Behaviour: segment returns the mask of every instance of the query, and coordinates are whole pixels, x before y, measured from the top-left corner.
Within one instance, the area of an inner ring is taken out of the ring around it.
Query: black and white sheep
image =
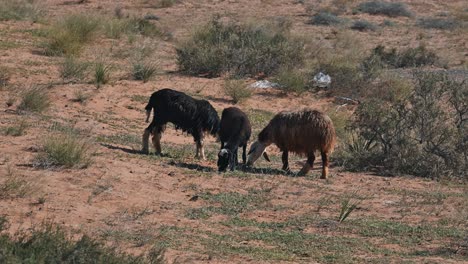
[[[230,107],[223,110],[220,125],[219,136],[221,143],[221,149],[218,155],[218,171],[225,171],[228,166],[232,172],[238,163],[238,149],[240,145],[243,149],[243,153],[242,156],[244,165],[246,162],[246,147],[251,135],[251,124],[246,114],[238,108],[234,107]]]
[[[148,153],[149,149],[149,137],[152,133],[152,141],[157,154],[161,154],[161,146],[160,142],[162,134],[168,122],[173,123],[176,129],[181,129],[185,132],[192,135],[196,144],[196,157],[206,159],[204,151],[203,142],[204,136],[208,133],[216,137],[219,127],[219,118],[217,112],[208,101],[195,99],[181,92],[170,89],[162,89],[152,94],[146,107],[145,107],[147,116],[146,121],[148,123],[152,108],[154,112],[152,123],[145,129],[143,136],[143,144],[142,153]]]
[[[262,154],[268,159],[265,148],[271,144],[276,144],[282,152],[283,170],[289,171],[288,157],[288,153],[291,152],[304,155],[308,158],[306,163],[299,173],[301,175],[305,175],[313,166],[315,158],[314,152],[318,150],[321,154],[323,166],[321,178],[327,178],[329,161],[329,154],[333,151],[336,140],[335,130],[331,119],[325,114],[319,111],[310,109],[304,109],[299,111],[291,112],[286,111],[278,113],[258,135],[258,140],[250,147],[247,165],[252,165]]]

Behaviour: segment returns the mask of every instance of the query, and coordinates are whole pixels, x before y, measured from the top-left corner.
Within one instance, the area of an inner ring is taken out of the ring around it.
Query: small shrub
[[[154,63],[140,62],[134,62],[133,64],[132,75],[135,80],[142,80],[143,82],[147,82],[157,71],[157,67]]]
[[[66,55],[74,55],[79,53],[83,45],[90,41],[93,37],[98,28],[99,23],[97,18],[90,16],[78,14],[73,14],[75,15],[68,16],[57,22],[53,25],[47,34],[49,40],[44,45],[44,54],[49,56]]]
[[[158,0],[158,3],[156,5],[157,8],[165,8],[172,7],[176,2],[176,0]]]
[[[435,64],[439,59],[437,55],[434,52],[427,50],[425,46],[421,45],[415,48],[409,48],[400,52],[395,49],[391,49],[390,51],[386,52],[384,46],[379,45],[373,50],[373,54],[370,56],[376,56],[380,58],[382,62],[390,66],[395,68],[416,67]]]
[[[37,87],[33,87],[28,89],[21,94],[21,101],[18,106],[18,110],[23,111],[27,111],[40,113],[47,109],[50,105],[50,100],[47,91],[43,88]]]
[[[87,69],[88,69],[89,65],[90,64],[77,61],[74,57],[67,57],[61,65],[59,70],[60,72],[60,76],[63,80],[80,81],[84,78]]]
[[[333,14],[328,12],[321,11],[312,16],[312,17],[309,23],[315,25],[324,25],[328,26],[341,24],[344,23],[344,19],[340,18],[337,16]]]
[[[97,88],[100,88],[101,86],[102,85],[108,83],[110,76],[111,66],[103,62],[96,62],[94,68],[94,82]]]
[[[417,25],[423,28],[430,29],[451,30],[456,28],[460,26],[459,25],[458,22],[452,19],[438,18],[422,18],[418,21]]]
[[[129,31],[134,33],[149,37],[161,36],[162,34],[161,30],[160,30],[151,22],[142,18],[132,18],[128,20],[128,26],[127,26]]]
[[[85,93],[80,89],[76,89],[74,92],[74,96],[73,101],[76,102],[83,104],[89,99],[90,95],[89,95]]]
[[[245,100],[251,97],[252,93],[251,89],[246,85],[245,81],[241,80],[226,80],[224,83],[224,91],[225,95],[229,96],[233,101],[236,104]]]
[[[285,70],[281,70],[275,77],[275,82],[277,82],[280,86],[282,91],[286,92],[286,93],[290,92],[301,93],[306,91],[307,89],[307,79],[306,74],[294,69],[287,69]]]
[[[128,21],[124,19],[113,19],[113,18],[106,21],[103,26],[104,33],[108,38],[115,39],[120,39],[121,36],[128,31],[129,27]]]
[[[291,39],[281,26],[270,27],[262,25],[248,25],[224,24],[214,18],[209,24],[193,33],[190,39],[177,47],[177,62],[181,71],[187,74],[194,75],[201,75],[209,77],[214,77],[219,76],[223,73],[229,73],[234,76],[238,77],[245,76],[254,76],[258,74],[269,75],[277,71],[280,67],[295,66],[302,64],[303,60],[303,42],[295,39]]]
[[[396,23],[390,20],[386,19],[382,22],[381,26],[390,27],[392,27],[396,25]]]
[[[359,96],[362,90],[364,90],[369,82],[365,79],[363,74],[361,71],[360,65],[349,61],[345,58],[337,58],[325,63],[321,63],[319,67],[321,71],[331,76],[332,81],[329,87],[331,92],[335,95],[350,97],[354,98]]]
[[[20,136],[26,134],[26,130],[29,126],[29,124],[24,120],[20,120],[22,121],[17,122],[17,124],[5,128],[4,133],[5,135],[10,136],[15,136],[13,137]]]
[[[351,27],[351,29],[361,31],[373,31],[377,30],[377,26],[368,21],[364,20],[357,20],[359,21],[355,21]]]
[[[44,14],[44,12],[34,0],[0,0],[0,21],[11,20],[30,20],[36,23]]]
[[[366,13],[373,15],[385,15],[391,17],[396,17],[400,16],[411,17],[412,14],[403,3],[397,2],[374,1],[368,1],[370,2],[365,2],[358,5],[357,8],[358,11]]]
[[[91,146],[90,142],[73,133],[68,132],[68,133],[57,134],[48,136],[43,143],[43,150],[36,158],[34,162],[35,166],[42,168],[85,168],[89,166],[92,160],[91,155]]]

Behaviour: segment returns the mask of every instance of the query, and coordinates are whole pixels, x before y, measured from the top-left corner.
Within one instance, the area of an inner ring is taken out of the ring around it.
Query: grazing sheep
[[[310,109],[305,109],[297,112],[288,112],[286,111],[278,113],[258,135],[258,140],[250,147],[247,165],[252,165],[260,156],[263,153],[266,159],[269,160],[265,148],[273,143],[277,145],[282,152],[283,170],[289,171],[288,158],[289,151],[299,154],[306,155],[308,159],[306,163],[299,173],[299,175],[305,175],[313,166],[315,158],[314,152],[318,149],[321,153],[323,167],[321,179],[327,178],[329,161],[329,155],[333,150],[336,140],[335,130],[331,119],[325,114],[319,111]]]
[[[242,157],[244,165],[246,162],[246,151],[247,143],[251,135],[251,124],[246,114],[238,108],[234,107],[230,107],[223,110],[222,115],[219,133],[221,144],[221,149],[218,155],[218,169],[220,172],[225,171],[228,166],[228,164],[231,171],[235,170],[235,167],[238,162],[238,147],[242,145],[243,151]]]
[[[166,123],[170,122],[174,124],[176,129],[181,129],[185,132],[192,135],[196,144],[196,157],[206,159],[203,144],[204,134],[209,133],[216,137],[219,127],[219,118],[217,112],[208,101],[195,99],[181,92],[170,89],[162,89],[152,94],[146,108],[145,106],[147,116],[146,121],[147,123],[151,114],[151,109],[155,109],[152,122],[145,130],[143,136],[143,144],[142,153],[148,153],[149,148],[148,143],[150,134],[153,135],[152,140],[157,154],[161,154],[161,150],[160,139],[165,129]]]

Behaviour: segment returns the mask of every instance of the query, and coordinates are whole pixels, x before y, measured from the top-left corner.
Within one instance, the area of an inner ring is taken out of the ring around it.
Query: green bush
[[[358,5],[357,8],[358,11],[366,13],[373,15],[385,15],[391,17],[396,17],[400,16],[411,17],[412,14],[403,3],[397,2],[374,1],[370,1],[368,2],[364,2]]]
[[[308,87],[307,88],[308,83],[308,79],[306,74],[295,69],[283,69],[285,70],[280,70],[278,74],[276,74],[274,79],[280,86],[282,91],[286,92],[286,93],[290,92],[301,93],[306,91]]]
[[[63,80],[80,81],[85,77],[86,70],[88,69],[89,65],[88,63],[85,63],[77,61],[74,57],[66,57],[59,69],[60,75],[60,76]]]
[[[68,132],[64,133],[55,133],[47,137],[46,138],[43,143],[43,151],[36,157],[34,162],[35,166],[43,168],[85,168],[89,166],[92,160],[91,145],[89,141],[72,132]]]
[[[30,20],[36,23],[44,14],[44,12],[34,0],[0,0],[0,21],[11,20]]]
[[[95,240],[85,235],[77,239],[70,237],[62,228],[48,224],[27,232],[19,232],[14,236],[4,233],[0,234],[0,248],[2,248],[0,255],[1,263],[61,263],[65,264],[80,263],[109,263],[116,264],[163,263],[163,250],[157,250],[153,249],[147,257],[139,256],[136,257],[118,252],[113,248],[106,247],[103,243]],[[0,232],[7,226],[2,222],[7,222],[0,217]]]
[[[309,24],[316,25],[324,25],[328,26],[341,24],[345,22],[345,20],[331,13],[323,11],[320,11],[313,15],[309,22]]]
[[[280,67],[298,65],[302,64],[303,58],[303,43],[298,40],[292,39],[288,36],[283,27],[269,27],[261,25],[249,25],[223,24],[218,19],[214,19],[207,25],[193,33],[189,40],[181,44],[177,48],[177,60],[180,70],[185,73],[191,75],[202,75],[210,77],[220,76],[223,73],[229,73],[234,76],[254,76],[258,74],[269,75],[277,71]]]
[[[361,31],[375,31],[377,30],[377,26],[370,22],[365,20],[357,20],[359,21],[355,21],[351,27],[351,29]]]
[[[236,105],[239,102],[243,101],[251,97],[252,93],[251,89],[246,85],[245,81],[241,80],[226,80],[224,83],[224,91],[225,95],[229,96],[233,101]]]
[[[47,109],[50,105],[50,100],[46,89],[39,87],[34,86],[28,89],[21,94],[21,101],[18,106],[18,110],[21,111],[38,112],[38,113],[42,112]]]
[[[451,19],[439,18],[422,18],[418,21],[417,25],[423,28],[430,29],[450,30],[454,29],[458,27],[459,27],[459,23],[455,20]]]
[[[414,72],[414,87],[406,97],[395,101],[387,101],[377,98],[367,100],[360,104],[354,115],[354,122],[350,128],[355,137],[353,141],[348,140],[338,160],[348,169],[356,170],[379,169],[383,172],[393,174],[398,173],[411,174],[417,176],[437,178],[442,177],[459,177],[466,180],[468,168],[468,144],[466,138],[468,131],[466,112],[468,108],[468,83],[455,81],[442,74],[427,72]],[[355,148],[356,142],[363,147]]]
[[[414,67],[418,67],[428,65],[432,65],[438,62],[439,58],[433,51],[427,50],[425,46],[421,45],[415,48],[409,48],[405,50],[399,52],[395,49],[391,49],[390,51],[386,51],[384,46],[378,45],[373,51],[371,56],[379,57],[381,61],[391,67],[397,68]]]
[[[99,26],[99,21],[96,17],[79,14],[75,14],[63,18],[55,23],[49,30],[47,34],[48,40],[44,45],[44,54],[49,56],[64,55],[73,55],[78,54],[81,50],[83,45],[90,41],[93,37]]]

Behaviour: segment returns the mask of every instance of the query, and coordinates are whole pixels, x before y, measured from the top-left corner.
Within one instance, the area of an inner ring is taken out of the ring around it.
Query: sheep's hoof
[[[144,154],[148,155],[149,153],[149,149],[143,149],[142,148],[141,153]]]

